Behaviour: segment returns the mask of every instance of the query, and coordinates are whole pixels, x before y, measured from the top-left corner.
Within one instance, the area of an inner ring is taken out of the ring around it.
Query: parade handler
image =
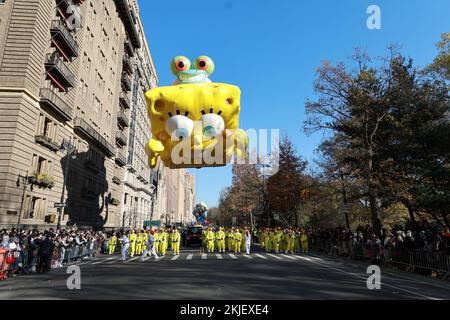
[[[171,242],[174,255],[179,255],[180,253],[180,244],[181,236],[177,229],[174,229],[171,238]]]
[[[113,233],[111,237],[108,242],[109,248],[109,253],[110,255],[114,254],[116,248],[117,240],[118,240],[116,234]]]
[[[222,227],[220,227],[220,228],[216,235],[217,242],[217,246],[219,253],[224,253],[225,251],[225,232],[224,232]]]
[[[148,235],[146,248],[143,253],[140,259],[142,261],[144,261],[144,258],[148,255],[149,251],[155,258],[155,260],[159,260],[159,258],[155,250],[155,245],[154,230],[150,230]]]
[[[209,229],[206,234],[207,247],[208,253],[213,253],[214,251],[215,235],[212,229],[213,228],[209,228]]]

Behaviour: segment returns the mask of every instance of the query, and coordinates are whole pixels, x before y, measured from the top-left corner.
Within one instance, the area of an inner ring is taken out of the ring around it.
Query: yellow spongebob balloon
[[[198,57],[193,65],[186,57],[180,56],[173,59],[171,67],[172,72],[178,77],[173,86],[161,87],[149,91],[145,94],[148,106],[148,114],[151,121],[153,138],[146,145],[149,167],[155,168],[159,156],[168,168],[195,168],[223,166],[230,162],[234,153],[240,161],[247,158],[248,139],[246,133],[238,128],[240,107],[240,90],[237,86],[211,82],[208,77],[214,72],[214,64],[210,58],[205,56]]]

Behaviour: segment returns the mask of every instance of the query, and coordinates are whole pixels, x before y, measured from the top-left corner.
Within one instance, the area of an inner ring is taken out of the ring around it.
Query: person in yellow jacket
[[[228,238],[228,251],[230,252],[234,252],[234,248],[235,234],[235,229],[233,228],[231,228]]]
[[[241,246],[242,238],[243,238],[241,233],[240,233],[239,229],[236,229],[236,232],[234,234],[234,252],[236,253],[240,253],[241,251]]]
[[[136,246],[137,236],[134,230],[131,230],[128,239],[129,237],[130,245],[130,257],[133,257],[136,252]]]
[[[213,253],[214,251],[215,238],[215,234],[211,227],[210,227],[206,233],[206,235],[207,247],[208,253]]]
[[[298,229],[295,229],[294,232],[295,238],[294,247],[294,251],[295,253],[299,253],[300,251],[300,233]]]
[[[264,237],[265,237],[265,246],[266,252],[271,252],[273,247],[273,233],[269,227],[267,230],[266,228],[266,233]]]
[[[167,229],[163,229],[161,233],[161,239],[160,237],[161,242],[160,247],[162,257],[164,255],[165,257],[168,246],[169,239],[168,238],[168,234],[166,230]]]
[[[285,251],[286,234],[286,230],[281,230],[280,228],[280,232],[281,236],[280,234],[279,251],[281,252]]]
[[[171,234],[171,245],[175,256],[180,254],[180,248],[181,236],[178,230],[176,229],[175,228]]]
[[[154,242],[155,252],[157,252],[159,254],[161,253],[160,248],[161,244],[160,237],[160,231],[159,229],[155,229],[154,232],[154,236],[155,244]]]
[[[204,229],[202,231],[202,252],[206,252],[207,250],[207,242],[206,238],[208,230]]]
[[[294,252],[295,243],[296,237],[294,231],[291,229],[289,229],[287,235],[287,247],[285,252],[288,253],[293,254]]]
[[[114,253],[116,249],[117,241],[118,239],[115,233],[113,233],[111,237],[109,239],[108,243],[109,249],[109,253],[110,255],[114,254]]]
[[[139,235],[140,243],[139,252],[140,256],[145,250],[147,245],[147,233],[143,230],[142,229]]]
[[[225,234],[225,249],[229,251],[230,246],[229,242],[230,238],[229,238],[231,233],[231,229],[229,228],[225,228],[224,232]]]
[[[224,253],[225,251],[225,232],[224,232],[222,227],[220,227],[218,232],[216,233],[217,247],[219,253]]]
[[[141,234],[141,230],[136,230],[136,245],[135,254],[137,255],[141,255],[142,251],[141,250],[142,241]]]
[[[241,234],[242,236],[241,242],[240,245],[241,245],[240,248],[240,252],[245,252],[246,247],[245,246],[245,236],[246,232],[248,229],[249,228],[244,228],[244,229]]]
[[[261,249],[265,250],[265,234],[264,230],[260,229],[258,233],[258,240],[260,244]]]
[[[273,233],[272,243],[273,245],[273,251],[274,249],[275,253],[279,253],[280,247],[280,243],[282,239],[282,234],[279,228]]]
[[[309,249],[308,241],[308,237],[306,231],[304,230],[303,229],[300,238],[300,242],[303,254],[304,253],[308,253]]]

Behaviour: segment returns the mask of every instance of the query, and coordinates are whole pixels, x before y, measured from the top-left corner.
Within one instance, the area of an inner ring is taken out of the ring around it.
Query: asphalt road
[[[48,275],[37,274],[26,276],[19,276],[0,282],[0,299],[175,299],[217,299],[222,300],[235,299],[296,299],[438,299],[450,299],[450,282],[388,269],[381,270],[381,290],[368,290],[366,283],[368,276],[365,265],[353,263],[344,259],[338,259],[314,255],[268,255],[254,247],[255,251],[249,257],[244,255],[214,254],[201,255],[197,248],[182,249],[181,255],[175,261],[171,252],[163,259],[157,262],[152,259],[141,262],[137,258],[126,263],[118,261],[119,256],[101,256],[77,264],[81,271],[81,290],[68,290],[66,283],[68,278],[67,267],[57,270],[52,270]]]

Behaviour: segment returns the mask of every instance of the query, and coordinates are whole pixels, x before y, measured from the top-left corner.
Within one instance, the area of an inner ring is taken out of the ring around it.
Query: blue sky
[[[139,0],[141,14],[161,86],[171,84],[174,78],[169,69],[169,62],[175,55],[184,55],[193,60],[199,55],[209,55],[217,66],[211,80],[238,85],[242,90],[240,127],[244,129],[280,129],[281,133],[287,134],[294,143],[299,153],[311,163],[316,156],[315,151],[323,137],[323,132],[308,137],[303,133],[302,124],[305,119],[304,104],[307,97],[314,98],[312,84],[316,76],[315,71],[323,60],[345,61],[356,47],[367,47],[372,56],[385,55],[388,43],[402,44],[402,53],[412,57],[417,65],[422,66],[432,61],[437,52],[435,45],[443,32],[450,32],[450,1],[446,0],[339,0],[233,0],[159,1]],[[221,189],[231,184],[231,167],[192,170],[197,177],[197,200],[204,201],[210,206],[216,206]],[[381,8],[382,30],[370,30],[366,28],[367,8],[374,3]]]

